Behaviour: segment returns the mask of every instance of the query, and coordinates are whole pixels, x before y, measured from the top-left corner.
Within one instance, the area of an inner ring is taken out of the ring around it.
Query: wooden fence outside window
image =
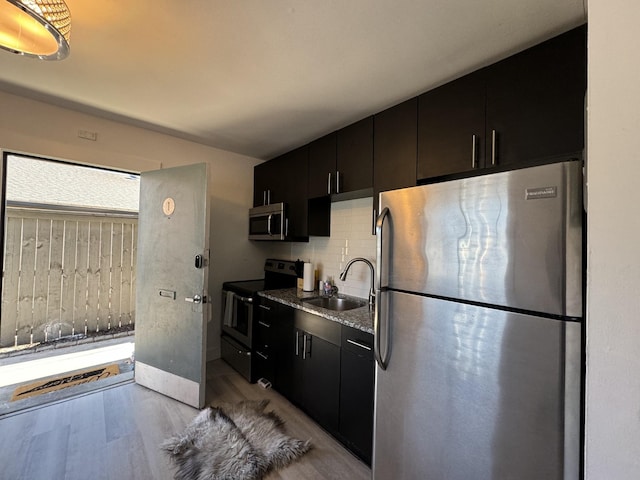
[[[62,211],[35,210],[7,207],[2,292],[2,305],[0,321],[0,347],[9,347],[41,342],[76,334],[87,334],[135,324],[135,294],[137,231],[137,219],[136,215],[66,213]]]

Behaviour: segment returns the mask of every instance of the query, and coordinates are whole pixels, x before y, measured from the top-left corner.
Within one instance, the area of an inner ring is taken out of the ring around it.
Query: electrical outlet
[[[97,139],[97,132],[94,132],[86,130],[78,130],[78,137],[92,141],[96,141]]]

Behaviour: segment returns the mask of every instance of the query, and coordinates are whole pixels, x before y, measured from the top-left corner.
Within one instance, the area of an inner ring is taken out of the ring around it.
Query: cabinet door
[[[255,324],[253,325],[254,345],[254,356],[253,360],[254,380],[265,378],[274,384],[275,378],[275,359],[276,351],[274,343],[274,336],[275,323],[279,310],[278,304],[267,299],[262,298],[256,307]]]
[[[271,203],[285,202],[288,206],[288,236],[294,239],[308,236],[307,220],[308,216],[307,193],[308,163],[308,146],[304,146],[275,158],[264,164],[258,165],[267,171],[265,175],[270,182],[268,189],[270,191]]]
[[[373,344],[373,335],[348,327],[343,326],[341,358],[340,413],[339,425],[340,434],[350,448],[370,465],[372,452],[373,432],[374,384],[374,363],[372,354]]]
[[[419,97],[418,112],[418,145],[417,178],[421,180],[444,175],[470,171],[484,166],[485,108],[485,86],[484,75],[481,71],[466,76],[428,92]]]
[[[516,165],[558,156],[580,153],[584,146],[584,102],[586,86],[586,27],[580,27],[536,46],[487,68],[487,125],[486,156],[488,165]]]
[[[374,117],[374,196],[377,198],[379,192],[398,188],[416,186],[417,136],[417,97],[385,110]]]
[[[292,399],[295,382],[294,362],[296,361],[296,351],[297,331],[294,327],[294,323],[293,308],[284,306],[278,310],[277,317],[275,321],[275,334],[273,340],[275,355],[275,380],[274,385],[275,389],[288,398]]]
[[[309,144],[308,196],[311,198],[319,197],[335,193],[334,188],[336,164],[336,133],[331,133]]]
[[[368,117],[337,131],[337,152],[335,188],[334,193],[344,193],[371,188],[373,184],[373,117]]]
[[[265,162],[254,167],[254,195],[253,206],[260,206],[268,204],[268,191],[273,183],[273,173],[274,169],[272,164],[269,162]]]
[[[288,203],[289,207],[289,235],[293,238],[308,237],[308,227],[307,223],[308,215],[308,197],[307,193],[308,163],[308,147],[306,146],[297,149],[285,155],[286,161],[281,167],[281,172],[284,185],[283,189],[285,193],[282,201]]]
[[[337,432],[339,421],[340,355],[340,348],[318,337],[305,333],[303,337],[304,347],[304,383],[303,406],[318,423],[331,432]]]

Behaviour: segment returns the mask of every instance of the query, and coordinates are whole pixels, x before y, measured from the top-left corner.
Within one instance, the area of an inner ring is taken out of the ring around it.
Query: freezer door
[[[577,480],[580,460],[579,434],[580,384],[580,323],[554,320],[397,292],[388,292],[391,343],[387,370],[377,367],[376,378],[373,480],[401,480],[418,479],[441,480],[484,480],[507,479],[530,480]]]
[[[582,317],[582,163],[576,161],[548,165],[381,193],[380,212],[388,206],[389,212],[383,233],[386,254],[382,261],[382,276],[390,288],[525,310],[572,317]]]

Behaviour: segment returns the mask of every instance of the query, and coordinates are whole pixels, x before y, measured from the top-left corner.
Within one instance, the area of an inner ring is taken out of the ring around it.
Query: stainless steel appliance
[[[285,240],[288,234],[288,227],[287,208],[286,204],[281,202],[252,208],[249,211],[249,240]]]
[[[375,324],[376,383],[373,470],[373,479],[486,480],[507,479],[530,480],[578,479],[580,475],[581,348],[582,344],[582,163],[571,161],[381,193],[377,231],[378,251],[377,306]]]
[[[266,259],[264,269],[264,279],[224,282],[222,293],[222,331],[221,342],[222,358],[241,374],[249,381],[254,383],[257,379],[253,374],[254,343],[253,334],[255,319],[254,306],[258,304],[258,292],[266,290],[295,287],[297,282],[298,273],[302,263],[286,260]]]

